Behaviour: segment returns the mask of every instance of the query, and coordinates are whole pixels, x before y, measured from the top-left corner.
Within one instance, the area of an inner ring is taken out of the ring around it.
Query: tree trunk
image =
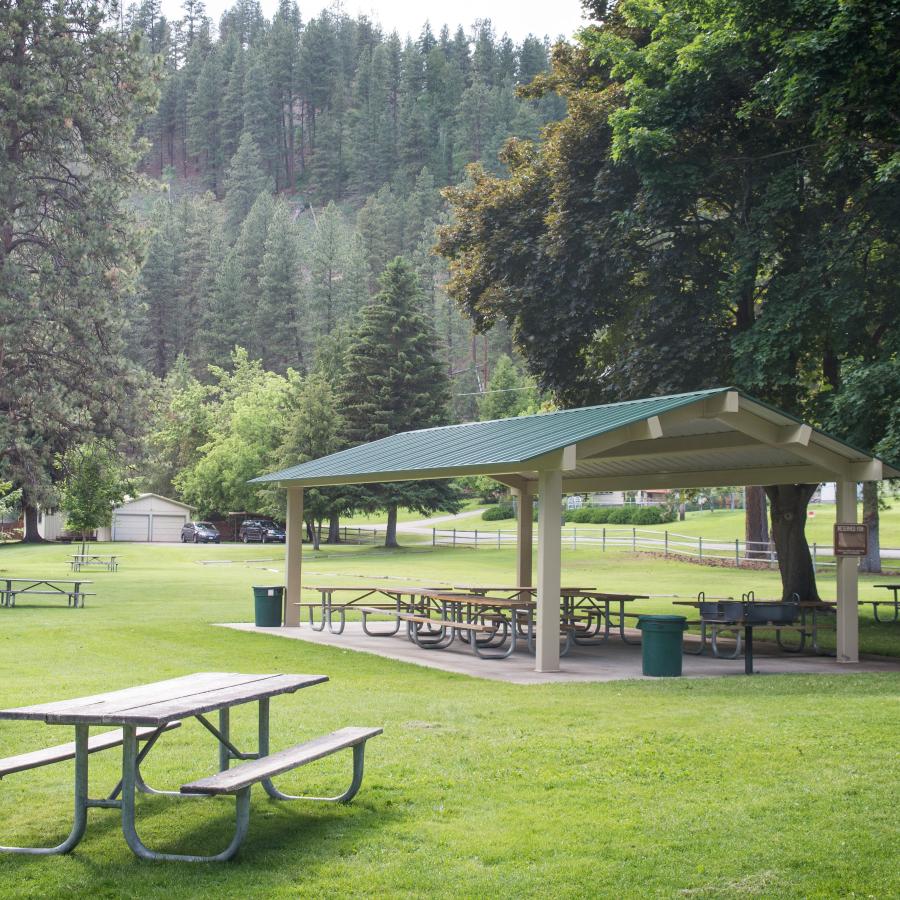
[[[760,486],[745,486],[745,539],[746,543],[745,558],[750,559],[768,559],[768,550],[769,536],[765,489]]]
[[[313,520],[307,520],[306,524],[308,537],[314,551],[318,551],[320,547],[320,538],[319,531]]]
[[[397,536],[397,505],[391,505],[387,511],[388,513],[384,547],[398,547]]]
[[[817,487],[814,483],[766,486],[765,491],[771,505],[772,530],[783,585],[782,600],[789,601],[796,595],[804,602],[819,601],[814,568],[810,551],[805,534],[808,504]]]
[[[38,530],[38,509],[36,505],[25,500],[23,495],[22,505],[24,520],[24,528],[23,543],[37,543],[44,542],[44,538],[40,534]]]
[[[863,504],[862,521],[867,527],[868,550],[867,555],[860,560],[860,571],[870,573],[882,573],[880,552],[878,490],[876,482],[863,482]]]
[[[340,537],[340,519],[339,514],[334,514],[330,516],[329,523],[329,529],[327,543],[332,544],[338,544],[341,542]]]

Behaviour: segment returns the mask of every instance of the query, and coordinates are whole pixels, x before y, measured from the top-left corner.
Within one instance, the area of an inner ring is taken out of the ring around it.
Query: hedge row
[[[674,521],[674,514],[661,507],[623,506],[625,507],[586,507],[565,511],[564,521],[571,524],[586,523],[593,524],[638,525],[645,526],[658,525]],[[495,521],[515,519],[514,506],[502,503],[488,508],[482,512],[482,519],[486,521]],[[537,521],[537,509],[533,518]]]
[[[675,520],[675,515],[664,507],[625,506],[623,507],[584,507],[566,512],[566,520],[570,523],[613,524],[620,525],[624,524],[649,526],[663,524]]]

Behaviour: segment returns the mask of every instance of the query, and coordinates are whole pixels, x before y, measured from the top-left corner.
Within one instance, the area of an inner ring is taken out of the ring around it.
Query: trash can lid
[[[639,621],[680,622],[688,621],[685,616],[673,615],[641,614],[637,617]]]

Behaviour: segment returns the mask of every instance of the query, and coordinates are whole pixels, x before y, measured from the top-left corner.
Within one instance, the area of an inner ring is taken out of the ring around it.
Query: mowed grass
[[[120,544],[121,571],[91,574],[97,595],[81,610],[34,603],[0,610],[3,707],[99,692],[204,670],[326,673],[331,682],[273,701],[273,749],[349,724],[382,724],[386,733],[370,743],[363,789],[349,807],[272,802],[255,790],[249,835],[236,861],[224,865],[150,864],[137,860],[124,845],[116,811],[90,810],[87,836],[71,856],[50,858],[0,857],[0,894],[5,897],[493,897],[890,897],[898,894],[896,836],[897,734],[900,675],[735,678],[594,684],[516,686],[453,675],[359,653],[217,628],[212,623],[251,619],[250,585],[281,582],[279,562],[241,562],[279,554],[272,547],[154,547]],[[512,551],[340,549],[306,556],[305,581],[351,583],[379,576],[421,581],[511,581]],[[579,551],[565,554],[564,579],[665,593],[766,588],[771,576]],[[71,764],[6,777],[0,784],[2,843],[51,843],[67,833],[71,806]],[[157,850],[218,851],[231,836],[233,801],[139,800],[139,833]],[[163,738],[144,766],[152,785],[171,787],[215,770],[216,746],[199,724],[190,723]],[[0,547],[0,574],[66,577],[66,547]],[[282,778],[285,789],[318,793],[341,790],[349,771],[348,760],[333,758]],[[0,755],[71,739],[69,728],[0,721]],[[110,751],[91,758],[91,796],[102,796],[116,783],[118,752]],[[255,708],[235,710],[232,729],[239,743],[252,749]],[[199,565],[201,559],[235,560],[228,565]]]
[[[745,540],[745,519],[743,510],[717,510],[713,511],[687,512],[685,520],[639,529],[662,532],[667,529],[671,535],[681,535],[693,538],[702,537],[706,540],[732,542],[736,539]],[[812,504],[808,509],[813,515],[808,517],[806,528],[807,541],[829,547],[832,543],[836,509],[834,504]],[[515,531],[515,520],[485,521],[479,511],[438,526],[442,529],[473,530],[496,533],[498,529],[508,531]],[[895,501],[889,509],[880,511],[880,543],[883,548],[900,548],[900,502]],[[568,522],[565,527],[568,534],[574,527],[580,534],[600,534],[604,526],[585,523]],[[630,532],[632,526],[622,525],[606,525],[607,530],[626,530]],[[884,559],[885,567],[894,565],[890,559]],[[900,560],[895,565],[900,567]]]

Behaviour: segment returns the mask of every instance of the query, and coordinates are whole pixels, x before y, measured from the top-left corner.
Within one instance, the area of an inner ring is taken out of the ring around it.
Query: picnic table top
[[[432,590],[444,590],[447,588],[432,588],[417,586],[396,586],[381,584],[377,585],[334,586],[326,585],[303,585],[301,589],[322,592],[340,592],[338,591],[397,593],[417,593],[421,591]]]
[[[274,696],[329,681],[327,675],[289,674],[254,674],[207,672],[194,674],[101,694],[28,706],[0,710],[0,719],[44,721],[49,724],[128,725],[160,726],[175,720]]]
[[[95,558],[114,559],[118,555],[114,554],[84,553],[76,553],[71,555],[72,557],[77,558]]]
[[[0,576],[0,581],[22,583],[30,583],[34,585],[39,585],[44,584],[50,586],[58,584],[71,584],[75,585],[92,584],[92,581],[83,579],[73,580],[52,578],[50,579],[28,578],[15,578],[4,576]]]
[[[642,599],[650,599],[650,595],[646,595],[593,591],[580,591],[581,596],[589,599],[608,600],[617,600],[626,601]]]
[[[893,590],[900,590],[900,582],[893,583],[877,584],[873,585],[874,587],[878,587]]]

